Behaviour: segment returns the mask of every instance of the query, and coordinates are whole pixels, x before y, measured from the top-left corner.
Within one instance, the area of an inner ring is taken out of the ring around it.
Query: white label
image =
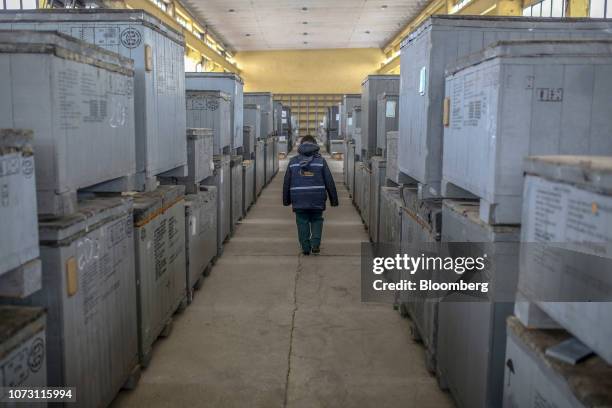
[[[386,106],[386,117],[389,118],[395,118],[396,102],[397,101],[387,101]]]
[[[348,118],[347,119],[348,126],[352,126],[352,117],[350,117]]]
[[[195,236],[197,232],[197,227],[196,218],[195,216],[191,216],[190,218],[191,234],[193,236]]]
[[[420,71],[419,80],[419,94],[421,95],[425,95],[427,83],[427,69],[426,67],[422,67]]]
[[[282,113],[282,118],[285,119],[286,118],[286,114],[287,112],[283,110]]]
[[[339,121],[340,119],[340,114],[336,114],[336,121]]]
[[[282,124],[287,124],[287,119],[283,118],[282,120]]]

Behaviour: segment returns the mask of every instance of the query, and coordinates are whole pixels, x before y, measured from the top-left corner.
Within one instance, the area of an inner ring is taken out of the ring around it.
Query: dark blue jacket
[[[283,194],[283,202],[284,206],[293,205],[293,210],[325,210],[328,195],[332,206],[338,206],[338,198],[334,181],[328,166],[325,160],[319,153],[319,146],[311,143],[302,143],[298,149],[299,155],[292,158],[289,163],[284,177]]]

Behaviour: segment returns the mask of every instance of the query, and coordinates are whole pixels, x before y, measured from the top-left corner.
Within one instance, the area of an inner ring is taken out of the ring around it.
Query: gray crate
[[[376,154],[377,144],[377,114],[378,96],[383,93],[391,93],[395,94],[399,93],[399,88],[400,84],[399,75],[368,75],[362,83],[362,90],[361,107],[362,111],[361,124],[361,150],[359,153],[368,159]]]
[[[255,144],[257,139],[255,137],[255,129],[250,126],[244,126],[243,131],[243,160],[254,160],[255,156]]]
[[[335,140],[339,139],[339,129],[340,115],[339,110],[337,105],[327,107],[326,119],[326,123],[327,141]]]
[[[184,186],[159,186],[156,191],[134,194],[134,237],[136,257],[136,278],[139,282],[137,302],[139,338],[139,353],[141,365],[148,366],[151,356],[152,345],[170,321],[172,316],[186,298],[186,272]]]
[[[355,106],[353,109],[352,115],[350,119],[351,123],[351,138],[355,143],[355,154],[357,160],[361,160],[362,154],[362,134],[361,123],[362,111],[360,106]]]
[[[330,154],[339,154],[344,155],[345,151],[345,144],[343,140],[330,140],[329,143],[330,146],[329,151]]]
[[[230,132],[231,148],[236,149],[243,146],[243,80],[239,75],[232,73],[206,72],[200,72],[194,73],[190,72],[185,74],[185,86],[187,90],[211,90],[222,91],[230,96]]]
[[[347,139],[349,135],[348,122],[348,115],[351,114],[352,116],[353,107],[361,105],[361,94],[344,94],[342,102],[340,106],[340,122],[339,126],[341,139]]]
[[[57,115],[66,118],[59,121],[80,139],[85,133],[95,140],[105,140],[101,134],[108,138],[109,132],[120,132],[122,127],[128,127],[130,133],[136,132],[136,188],[140,190],[152,187],[155,176],[164,173],[171,176],[184,176],[186,160],[185,131],[184,36],[142,10],[54,9],[50,10],[3,12],[0,16],[0,29],[18,29],[55,30],[103,48],[133,60],[134,78],[133,85],[115,84],[108,95],[108,127],[102,132],[96,133],[88,127],[98,123],[91,115],[90,108],[95,102],[82,105],[80,114],[70,111]],[[113,137],[112,150],[114,155],[109,158],[102,157],[100,147],[88,142],[78,146],[87,145],[89,150],[81,155],[83,164],[99,174],[122,169],[118,161],[129,155],[132,167],[134,160],[134,150],[125,148],[122,143],[129,138],[122,134]],[[61,75],[69,77],[50,81],[54,83],[60,81],[76,84],[80,81],[65,72]],[[104,166],[98,169],[92,167],[91,157],[99,158]],[[32,79],[32,73],[25,71],[24,76],[29,83],[36,84]],[[125,92],[130,94],[129,106],[121,101]],[[98,114],[103,114],[103,101],[97,101]],[[67,174],[84,173],[81,167]],[[104,94],[100,89],[92,92],[99,96]],[[105,81],[97,79],[97,87]],[[35,134],[40,134],[40,129],[34,128]],[[42,108],[37,106],[38,117]],[[70,105],[69,109],[74,110],[76,105]],[[74,130],[75,121],[79,129]],[[39,98],[42,104],[45,98]]]
[[[211,176],[214,169],[213,158],[213,133],[212,129],[202,128],[187,128],[188,170],[188,175],[184,177],[169,177],[159,176],[161,184],[181,184],[185,186],[186,193],[193,194],[199,191],[199,183],[205,179]]]
[[[255,168],[255,184],[256,198],[260,195],[265,185],[265,170],[266,166],[265,157],[265,140],[258,140],[256,143]]]
[[[382,187],[380,194],[380,213],[379,236],[379,242],[397,245],[399,246],[402,241],[402,217],[403,213],[402,209],[403,205],[402,199],[400,195],[399,188],[395,187]]]
[[[33,387],[47,387],[47,358],[46,335],[45,329],[46,325],[46,317],[44,309],[40,308],[19,306],[7,306],[0,306],[0,386],[20,388]],[[15,408],[23,405],[18,402],[11,403],[5,402],[2,407]]]
[[[444,130],[443,174],[442,193],[446,196],[462,194],[464,189],[480,198],[480,217],[486,222],[497,224],[520,224],[523,180],[522,159],[533,154],[612,154],[612,139],[609,134],[612,124],[609,108],[612,104],[612,85],[608,79],[612,74],[612,41],[565,41],[547,40],[543,41],[506,41],[498,43],[450,70],[446,80],[446,96],[450,104],[450,123]]]
[[[521,252],[519,291],[525,298],[592,349],[612,365],[611,325],[598,323],[612,320],[612,302],[594,301],[588,299],[609,299],[612,292],[612,278],[602,275],[597,258],[612,259],[612,157],[564,156],[539,156],[530,158],[526,161],[525,170],[527,174],[525,181],[521,241],[525,243],[539,243],[538,248]],[[577,257],[575,264],[563,254],[561,247],[595,257],[587,260]],[[546,302],[546,292],[560,299],[584,299],[584,302]]]
[[[282,103],[279,101],[274,101],[273,104],[273,134],[275,135],[279,135],[281,134],[282,126],[282,122],[283,116],[282,118],[283,108]]]
[[[401,248],[403,253],[415,255],[414,251],[419,249],[421,244],[440,241],[442,220],[441,205],[439,201],[430,200],[422,201],[418,199],[418,191],[415,187],[404,186],[399,189],[403,203],[401,221]],[[410,292],[402,292],[399,299],[403,314],[407,313],[412,321],[412,334],[414,338],[420,340],[425,348],[427,370],[435,374],[437,354],[438,310],[439,299],[433,296],[429,298],[423,297],[427,294],[421,290],[418,297]],[[435,281],[439,278],[433,271],[430,278]],[[410,278],[400,275],[400,279],[408,279]]]
[[[208,128],[212,129],[214,134],[213,145],[213,155],[228,153],[231,145],[231,99],[230,95],[219,91],[196,91],[186,90],[187,120],[187,126],[195,128]]]
[[[288,153],[288,142],[287,137],[283,136],[278,137],[277,148],[278,153],[284,155],[285,157]]]
[[[392,131],[387,133],[386,142],[387,143],[386,148],[387,170],[386,175],[388,180],[389,180],[396,184],[399,184],[401,178],[398,165],[398,153],[399,131]]]
[[[251,127],[251,132],[248,138],[243,140],[243,154],[245,159],[254,159],[255,144],[261,135],[261,110],[259,105],[251,104],[245,104],[243,112],[244,118],[244,127]]]
[[[449,65],[454,65],[458,59],[481,51],[499,40],[543,39],[610,38],[612,23],[604,20],[477,16],[444,16],[438,15],[428,19],[412,33],[402,41],[400,58],[402,83],[400,95],[400,130],[399,163],[400,171],[421,183],[426,184],[431,195],[439,195],[442,175],[444,72]]]
[[[0,296],[23,297],[28,296],[41,288],[41,270],[39,257],[38,230],[34,160],[32,144],[32,132],[24,130],[0,129],[0,183],[2,187],[2,204],[0,208],[0,228],[3,232],[0,236]]]
[[[371,160],[371,171],[369,195],[368,199],[369,205],[369,235],[372,242],[379,242],[380,206],[380,191],[383,186],[385,186],[386,176],[386,160],[379,156],[374,156]]]
[[[134,256],[134,240],[132,199],[115,197],[90,199],[79,202],[78,211],[68,216],[39,222],[43,276],[43,288],[23,302],[45,308],[47,313],[47,385],[76,387],[78,393],[76,406],[82,407],[103,406],[109,405],[138,364],[138,340],[136,300],[137,296]]]
[[[278,136],[276,137],[275,137],[273,142],[272,163],[272,177],[274,177],[277,173],[279,169],[279,141],[280,137]]]
[[[592,357],[575,365],[563,363],[546,355],[545,350],[571,338],[571,335],[563,330],[539,330],[527,329],[514,316],[507,321],[507,340],[503,408],[538,408],[542,407],[573,408],[602,407],[612,405],[611,387],[612,367],[598,357]]]
[[[388,131],[398,131],[399,115],[399,94],[385,93],[379,94],[377,101],[377,125],[376,140],[377,154],[386,157],[387,140],[386,140]]]
[[[355,146],[353,141],[347,141],[346,146],[347,144],[347,155],[346,153],[347,160],[346,169],[345,167],[347,187],[352,197],[354,198],[355,192],[355,171],[356,167],[355,156]]]
[[[243,170],[243,216],[247,216],[246,215],[251,206],[254,202],[254,198],[256,193],[255,188],[255,162],[251,160],[246,160],[242,162]]]
[[[215,170],[214,175],[202,183],[204,185],[212,185],[217,187],[217,256],[221,256],[223,249],[223,245],[229,236],[231,229],[231,187],[230,162],[231,160],[229,155],[218,155],[214,157]]]
[[[471,302],[467,294],[453,293],[448,295],[438,304],[438,320],[437,373],[442,383],[447,385],[459,407],[480,407],[485,408],[500,407],[502,403],[505,343],[506,338],[505,323],[508,316],[512,314],[513,303],[500,301],[499,298]],[[444,200],[442,211],[442,242],[469,242],[473,244],[476,257],[487,253],[487,270],[483,275],[472,279],[489,283],[491,289],[487,296],[493,292],[511,294],[515,293],[518,267],[518,253],[519,227],[493,226],[483,223],[478,216],[478,202]]]
[[[273,117],[273,104],[272,93],[266,92],[248,92],[244,94],[244,104],[254,104],[260,106],[261,117],[260,124],[261,122],[260,137],[265,138],[272,134],[274,130]]]
[[[368,229],[370,225],[370,211],[371,207],[370,198],[370,193],[372,170],[371,170],[369,162],[367,163],[362,162],[362,166],[360,166],[361,172],[362,172],[361,189],[359,197],[360,203],[360,211],[362,220]]]
[[[134,138],[133,65],[131,61],[118,55],[58,33],[28,31],[0,32],[0,76],[5,79],[0,86],[0,128],[22,128],[34,130],[33,146],[36,153],[36,186],[38,194],[38,213],[60,216],[76,211],[76,190],[114,180],[105,185],[105,189],[133,189],[135,142]],[[46,67],[32,71],[33,66]],[[66,58],[67,52],[75,58]]]
[[[242,163],[243,161],[242,156],[231,156],[230,167],[231,198],[231,206],[232,234],[237,224],[244,215],[243,200],[243,172]]]
[[[266,164],[265,175],[265,184],[267,185],[271,180],[274,174],[274,154],[276,142],[276,137],[268,137],[265,142],[265,160]]]
[[[185,196],[185,230],[186,234],[185,241],[186,246],[187,282],[186,286],[189,297],[192,298],[194,286],[197,286],[203,274],[213,260],[217,253],[217,190],[215,186],[208,186],[200,188],[202,190],[195,194],[189,194]]]

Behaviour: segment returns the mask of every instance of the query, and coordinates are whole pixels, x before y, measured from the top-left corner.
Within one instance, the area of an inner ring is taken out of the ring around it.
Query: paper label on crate
[[[287,124],[287,119],[283,118],[282,120],[282,124]]]
[[[195,216],[191,216],[190,219],[189,224],[191,227],[191,235],[194,236],[197,234],[197,221]]]
[[[347,120],[347,122],[348,126],[352,126],[352,117],[348,117]]]
[[[339,121],[340,119],[340,114],[336,114],[336,121]]]
[[[387,101],[386,104],[386,114],[385,114],[387,118],[395,118],[396,105],[396,101]]]
[[[283,119],[287,117],[286,116],[287,113],[284,109],[282,112],[282,117]]]

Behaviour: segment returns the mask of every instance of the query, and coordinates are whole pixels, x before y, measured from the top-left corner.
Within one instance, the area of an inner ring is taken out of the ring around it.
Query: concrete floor
[[[340,206],[326,210],[321,256],[306,256],[299,255],[295,222],[291,209],[282,206],[281,193],[285,162],[281,162],[281,170],[262,194],[236,232],[191,305],[182,315],[177,316],[172,335],[155,343],[152,361],[134,391],[122,391],[113,403],[113,407],[378,407],[398,407],[433,408],[453,406],[449,396],[439,390],[435,378],[426,372],[422,347],[410,339],[408,322],[388,305],[360,303],[360,242],[368,240],[367,234],[342,182],[342,162],[329,159],[340,197]]]

